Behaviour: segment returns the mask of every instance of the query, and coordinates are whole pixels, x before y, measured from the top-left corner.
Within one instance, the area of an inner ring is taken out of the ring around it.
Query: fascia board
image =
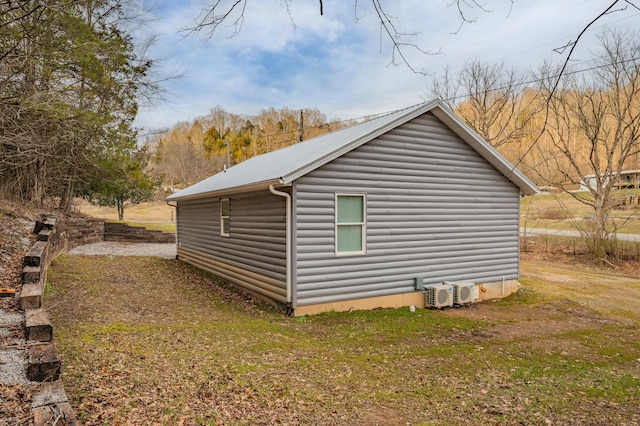
[[[244,193],[254,191],[264,190],[268,189],[270,185],[284,186],[288,186],[279,179],[256,183],[241,186],[199,193],[180,197],[169,196],[164,199],[167,201],[184,201],[205,198],[231,195]]]

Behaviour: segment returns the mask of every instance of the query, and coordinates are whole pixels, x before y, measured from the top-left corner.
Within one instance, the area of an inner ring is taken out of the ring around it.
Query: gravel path
[[[11,328],[21,327],[24,320],[24,314],[21,312],[16,312],[0,308],[0,383],[5,384],[15,384],[20,383],[25,384],[29,382],[26,376],[26,367],[27,365],[26,352],[22,346],[26,343],[23,337],[12,332]],[[0,395],[0,402],[2,400]],[[0,425],[2,421],[0,418]]]
[[[69,251],[68,254],[75,255],[100,255],[123,256],[148,256],[172,259],[176,257],[176,245],[173,243],[131,243],[109,242],[99,242],[76,247]]]
[[[27,365],[27,351],[23,349],[7,349],[5,350],[0,350],[0,383],[9,385],[14,384],[26,384],[30,383],[26,375]],[[0,419],[0,424],[2,424],[2,419]]]

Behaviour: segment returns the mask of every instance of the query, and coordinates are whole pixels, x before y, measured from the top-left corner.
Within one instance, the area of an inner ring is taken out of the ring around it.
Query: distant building
[[[640,188],[640,170],[628,170],[621,172],[619,177],[613,185],[613,189],[636,189]],[[594,189],[596,186],[596,174],[592,175],[587,175],[582,178],[580,186],[580,190],[585,191],[590,188]],[[600,176],[604,178],[604,174]]]

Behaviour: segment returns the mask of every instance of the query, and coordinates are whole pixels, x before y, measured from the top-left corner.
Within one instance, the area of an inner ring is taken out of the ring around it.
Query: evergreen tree
[[[100,163],[104,147],[130,140],[135,136],[131,124],[137,112],[137,97],[141,88],[152,87],[146,79],[153,62],[137,54],[134,40],[129,30],[130,6],[126,0],[67,0],[0,2],[0,115],[2,122],[0,133],[0,179],[3,193],[22,200],[42,204],[47,197],[60,197],[60,208],[69,209],[77,181],[87,180],[92,172],[92,165]]]

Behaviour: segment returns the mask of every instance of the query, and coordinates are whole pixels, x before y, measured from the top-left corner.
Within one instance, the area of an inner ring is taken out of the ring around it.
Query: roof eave
[[[243,193],[268,189],[270,185],[286,186],[286,183],[281,179],[274,179],[274,180],[259,182],[241,186],[216,190],[181,196],[179,192],[173,195],[171,195],[165,198],[166,201],[185,201],[211,197],[220,197]]]

